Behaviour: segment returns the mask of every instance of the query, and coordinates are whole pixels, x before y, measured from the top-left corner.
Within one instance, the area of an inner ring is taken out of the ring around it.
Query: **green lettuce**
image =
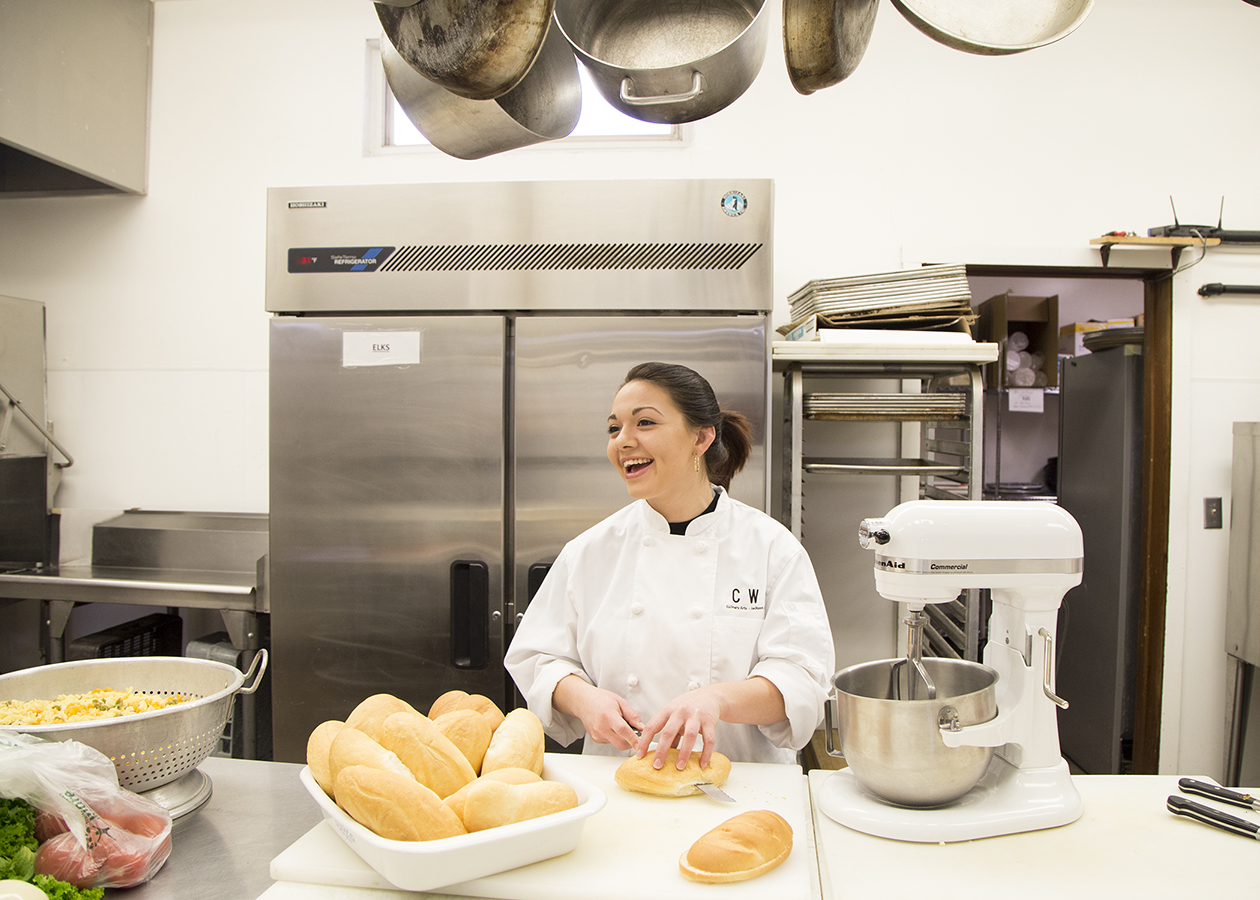
[[[41,889],[51,900],[102,900],[104,892],[101,888],[81,889],[46,875],[35,875],[34,870],[35,852],[39,846],[35,836],[35,810],[22,800],[0,798],[0,880],[13,879],[31,882]]]

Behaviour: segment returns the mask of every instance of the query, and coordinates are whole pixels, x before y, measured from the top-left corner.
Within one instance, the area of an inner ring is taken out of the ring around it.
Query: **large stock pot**
[[[765,56],[768,24],[765,0],[644,0],[630,4],[616,0],[556,0],[555,19],[607,102],[625,114],[644,121],[673,124],[697,120],[723,109],[741,95],[757,76]]]

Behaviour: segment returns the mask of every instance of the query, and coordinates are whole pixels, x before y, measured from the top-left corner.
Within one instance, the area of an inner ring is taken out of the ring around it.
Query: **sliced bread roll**
[[[378,742],[381,725],[388,716],[398,712],[407,712],[419,714],[410,704],[393,695],[384,693],[370,696],[357,705],[346,719],[346,724],[363,732]]]
[[[473,709],[456,709],[432,719],[435,726],[457,747],[462,751],[475,772],[480,772],[483,759],[490,742],[493,731],[486,719]]]
[[[334,784],[338,805],[357,821],[381,837],[401,841],[428,841],[465,834],[466,830],[455,814],[443,804],[436,794],[410,777],[365,766],[349,766],[338,773]]]
[[[666,761],[660,770],[653,768],[654,750],[641,759],[632,756],[620,765],[614,775],[616,783],[625,790],[667,797],[680,797],[700,793],[697,783],[704,782],[721,786],[729,776],[731,769],[730,759],[715,751],[711,755],[708,766],[701,770],[699,763],[700,752],[692,752],[683,770],[677,768],[678,750],[672,747],[667,753]]]
[[[742,813],[728,820],[699,838],[679,859],[680,872],[691,881],[714,884],[749,880],[765,873],[781,864],[791,852],[793,832],[790,826],[780,815],[768,810],[756,810]]]
[[[381,726],[380,735],[381,746],[393,752],[402,762],[418,782],[432,789],[440,798],[444,798],[475,779],[476,773],[462,751],[438,729],[431,720],[419,713],[398,712],[387,717]]]
[[[486,696],[479,694],[470,694],[462,690],[452,690],[441,695],[434,702],[429,711],[429,718],[436,719],[446,713],[459,709],[471,709],[483,716],[493,733],[504,720],[504,714],[496,704]]]
[[[527,820],[573,808],[579,804],[575,789],[559,782],[541,781],[523,784],[508,784],[486,776],[471,785],[464,799],[462,822],[469,833]]]
[[[483,758],[481,769],[483,774],[497,769],[515,767],[524,768],[541,775],[542,771],[545,746],[543,726],[535,714],[524,708],[519,708],[511,711],[495,731]]]
[[[414,779],[409,768],[393,753],[362,732],[347,725],[334,736],[329,746],[329,772],[335,788],[336,778],[341,770],[353,765],[361,765],[394,772]],[[335,800],[335,789],[333,795]]]
[[[471,782],[442,800],[462,821],[464,813],[464,801],[469,791],[482,779],[494,780],[509,784],[522,784],[538,782],[542,780],[540,776],[528,770],[519,768],[504,768],[487,773],[475,781]]]
[[[345,723],[338,720],[329,720],[318,725],[309,736],[306,753],[307,764],[315,781],[330,797],[334,797],[333,786],[333,777],[329,762],[329,752],[333,738],[345,727]]]

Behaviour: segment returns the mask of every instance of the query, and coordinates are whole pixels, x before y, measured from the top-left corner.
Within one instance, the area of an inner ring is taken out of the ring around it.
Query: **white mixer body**
[[[1059,748],[1057,709],[1068,704],[1054,693],[1054,645],[1058,609],[1067,590],[1080,583],[1083,569],[1083,543],[1080,528],[1069,513],[1044,501],[941,501],[907,501],[880,518],[863,520],[859,533],[861,545],[876,552],[874,575],[878,592],[886,598],[920,608],[927,603],[952,602],[965,588],[990,588],[993,604],[983,662],[998,672],[996,717],[989,721],[952,730],[943,723],[940,736],[947,747],[995,747],[995,755],[989,772],[972,791],[950,806],[929,810],[902,810],[869,798],[852,778],[831,776],[823,808],[834,820],[867,833],[909,841],[964,840],[1065,825],[1079,818],[1083,807]]]

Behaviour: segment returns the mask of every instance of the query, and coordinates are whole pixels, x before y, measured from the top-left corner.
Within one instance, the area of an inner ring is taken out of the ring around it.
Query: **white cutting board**
[[[436,893],[508,900],[587,900],[595,896],[612,900],[716,900],[763,900],[770,895],[779,900],[807,900],[811,895],[811,869],[817,865],[812,845],[807,781],[798,766],[735,763],[724,789],[738,801],[733,804],[717,802],[703,795],[667,799],[626,792],[616,785],[613,775],[622,758],[549,753],[546,764],[564,768],[601,789],[608,796],[606,807],[586,821],[579,846],[568,854],[470,882],[445,887]],[[770,809],[782,816],[794,828],[794,851],[781,866],[754,880],[726,885],[701,885],[686,880],[678,870],[678,857],[701,835],[736,814],[753,809]],[[263,896],[275,900],[288,896],[303,896],[284,883],[392,890],[390,885],[348,848],[326,823],[321,823],[271,861],[271,875],[278,883]],[[327,891],[328,897],[354,897],[355,891]]]
[[[814,804],[815,831],[823,900],[922,900],[930,896],[934,900],[1062,900],[1066,898],[1128,898],[1257,897],[1255,883],[1260,851],[1255,842],[1169,813],[1165,798],[1179,793],[1176,776],[1115,776],[1076,776],[1074,780],[1084,803],[1084,813],[1075,823],[1051,829],[945,844],[906,842],[868,836],[836,823]],[[810,790],[817,799],[826,779],[836,774],[817,769],[809,774]],[[1260,815],[1191,797],[1241,818],[1260,823]]]

